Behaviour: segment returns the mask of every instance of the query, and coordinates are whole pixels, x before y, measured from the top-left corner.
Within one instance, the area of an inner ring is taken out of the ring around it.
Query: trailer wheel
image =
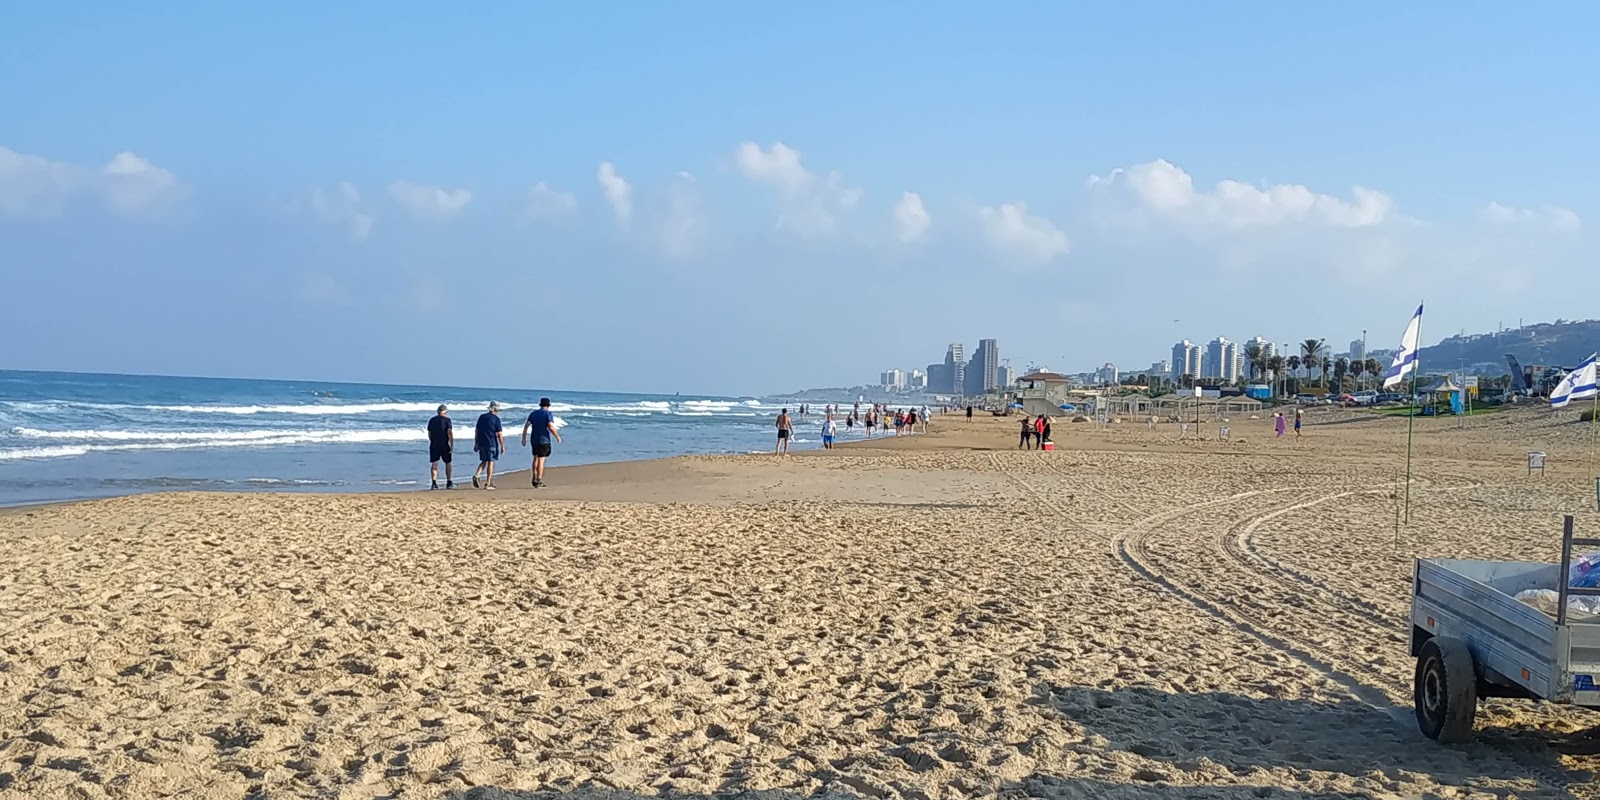
[[[1414,706],[1419,728],[1423,734],[1441,743],[1454,744],[1465,743],[1472,738],[1478,696],[1476,676],[1472,656],[1465,643],[1457,639],[1437,637],[1424,642],[1417,659],[1414,683]]]

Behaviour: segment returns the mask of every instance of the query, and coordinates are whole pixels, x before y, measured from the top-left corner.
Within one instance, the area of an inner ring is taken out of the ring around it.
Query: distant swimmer
[[[777,433],[777,443],[774,454],[787,455],[789,444],[793,431],[793,423],[786,407],[781,412],[776,421]]]
[[[475,488],[493,489],[494,464],[504,447],[504,440],[497,402],[491,402],[487,411],[478,418],[475,428],[474,451],[478,453],[480,462],[473,475],[473,484]],[[480,473],[485,475],[483,482],[478,481]]]
[[[549,398],[541,398],[537,409],[530,413],[522,431],[521,441],[524,446],[528,445],[531,433],[533,458],[532,465],[532,487],[539,488],[544,486],[543,477],[546,459],[551,455],[553,443],[560,443],[561,439],[555,419],[550,410],[551,402]]]
[[[436,415],[429,420],[427,427],[429,446],[431,489],[435,490],[439,488],[437,477],[439,463],[443,460],[447,478],[446,489],[454,489],[452,460],[453,442],[453,425],[447,414],[447,406],[442,404],[438,406]]]

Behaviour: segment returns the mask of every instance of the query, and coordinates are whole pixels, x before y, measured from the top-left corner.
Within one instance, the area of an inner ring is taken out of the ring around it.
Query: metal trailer
[[[1600,597],[1600,588],[1579,589],[1566,586],[1573,548],[1600,548],[1600,539],[1573,538],[1573,517],[1565,517],[1561,564],[1441,559],[1416,559],[1411,606],[1411,652],[1416,661],[1414,677],[1414,705],[1419,727],[1426,736],[1444,743],[1460,743],[1471,739],[1477,702],[1480,697],[1526,698],[1600,710],[1600,621],[1569,622],[1567,598],[1574,596]],[[1558,590],[1558,614],[1554,617],[1514,599],[1523,590],[1552,588]]]

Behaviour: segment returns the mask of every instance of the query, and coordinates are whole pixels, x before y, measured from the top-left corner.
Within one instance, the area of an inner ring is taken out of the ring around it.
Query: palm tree
[[[1374,381],[1382,375],[1383,371],[1383,365],[1377,359],[1367,358],[1364,362],[1364,368],[1367,373],[1373,377]]]
[[[1302,365],[1302,361],[1300,357],[1296,355],[1289,355],[1285,363],[1288,371],[1296,376],[1296,388],[1298,391],[1298,374],[1296,374]],[[1287,380],[1285,383],[1287,393]]]
[[[1285,360],[1283,356],[1274,355],[1267,359],[1266,366],[1271,373],[1276,383],[1282,380],[1285,366]]]
[[[1344,381],[1346,377],[1350,372],[1351,361],[1346,357],[1339,357],[1334,364],[1334,370],[1335,380],[1339,392],[1343,394],[1344,388]]]
[[[1264,369],[1266,358],[1265,349],[1257,342],[1250,342],[1245,346],[1243,354],[1253,379],[1258,379]]]
[[[1326,389],[1326,366],[1324,356],[1326,347],[1323,339],[1306,339],[1301,346],[1301,362],[1308,371],[1322,367],[1323,385]]]

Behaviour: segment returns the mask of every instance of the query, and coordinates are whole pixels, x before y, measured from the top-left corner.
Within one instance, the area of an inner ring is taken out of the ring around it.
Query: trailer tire
[[[1417,659],[1414,682],[1414,701],[1416,717],[1422,734],[1445,744],[1459,744],[1471,741],[1478,698],[1477,678],[1471,653],[1463,641],[1445,637],[1436,637],[1424,642]]]

